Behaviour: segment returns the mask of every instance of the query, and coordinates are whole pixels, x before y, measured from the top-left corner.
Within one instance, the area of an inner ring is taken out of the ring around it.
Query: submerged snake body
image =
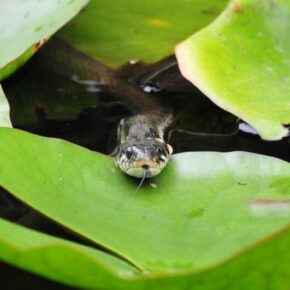
[[[50,51],[49,52],[55,60],[55,51],[62,52],[61,59],[61,66],[58,67],[58,73],[62,72],[65,76],[69,67],[70,74],[77,77],[72,79],[78,83],[91,85],[93,83],[103,87],[104,91],[108,91],[118,99],[124,102],[131,111],[133,116],[128,118],[122,119],[118,127],[118,141],[115,151],[110,155],[113,155],[118,166],[127,174],[140,178],[152,177],[157,175],[166,165],[172,152],[172,147],[163,140],[165,128],[171,123],[171,114],[167,107],[159,102],[156,97],[142,91],[139,86],[121,78],[113,70],[99,62],[76,50],[60,40],[54,39],[49,42]],[[78,78],[80,72],[83,82]]]

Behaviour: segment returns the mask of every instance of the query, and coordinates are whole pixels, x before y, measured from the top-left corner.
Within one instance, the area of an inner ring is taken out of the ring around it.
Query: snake
[[[173,121],[173,114],[169,108],[151,94],[146,93],[139,87],[135,84],[124,80],[119,79],[115,76],[111,77],[106,76],[102,81],[108,84],[113,93],[117,94],[119,98],[126,101],[127,105],[132,112],[132,116],[123,118],[119,123],[117,130],[117,142],[115,150],[111,155],[114,157],[116,165],[124,172],[128,175],[142,179],[155,177],[165,168],[173,152],[172,146],[165,141],[165,131]]]
[[[55,38],[50,43],[51,53],[56,49],[63,52],[61,61],[63,65],[57,69],[62,71],[63,67],[68,67],[72,73],[77,75],[82,71],[82,77],[86,77],[87,81],[80,81],[77,76],[72,77],[73,81],[83,84],[88,83],[95,83],[105,91],[107,91],[118,100],[121,100],[132,113],[129,117],[122,118],[117,127],[117,140],[115,148],[110,155],[114,158],[116,164],[125,174],[138,178],[142,178],[141,185],[145,178],[151,178],[156,176],[164,169],[170,158],[173,152],[172,148],[165,140],[165,132],[173,120],[173,115],[169,107],[164,101],[160,101],[154,94],[146,93],[138,84],[120,76],[114,70],[83,53],[73,48],[59,39]],[[157,74],[155,70],[153,77]]]

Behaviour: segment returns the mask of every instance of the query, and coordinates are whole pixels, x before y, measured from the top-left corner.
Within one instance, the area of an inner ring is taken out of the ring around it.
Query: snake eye
[[[158,161],[165,162],[166,160],[166,154],[164,150],[165,149],[163,149],[159,147],[156,149],[156,153],[158,160]]]
[[[161,148],[159,146],[156,151],[156,153],[158,156],[159,158],[161,156],[163,152]]]
[[[129,148],[127,148],[126,152],[125,152],[127,160],[128,158],[129,160],[132,156],[133,154],[133,150],[130,146]]]

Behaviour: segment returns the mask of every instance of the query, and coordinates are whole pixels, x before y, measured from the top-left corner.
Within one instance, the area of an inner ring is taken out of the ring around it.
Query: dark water
[[[99,84],[101,75],[108,69],[96,62],[92,65],[89,59],[79,59],[74,50],[53,39],[21,69],[14,75],[4,82],[3,86],[11,107],[11,116],[14,127],[45,136],[58,137],[106,154],[112,150],[115,137],[115,129],[121,118],[130,114],[125,104],[110,92],[107,85]],[[138,84],[145,91],[170,104],[174,111],[175,115],[170,142],[174,148],[175,152],[194,151],[225,151],[242,150],[274,156],[286,160],[290,159],[289,143],[287,138],[277,142],[269,142],[261,140],[257,134],[246,133],[238,129],[242,121],[229,113],[222,110],[214,104],[180,75],[174,56],[152,65],[146,65],[139,63],[132,65],[128,64],[118,72],[119,77]]]
[[[57,40],[52,40],[43,48],[18,72],[3,83],[3,87],[8,98],[11,108],[11,116],[14,127],[45,136],[62,138],[85,147],[107,154],[114,150],[115,130],[120,119],[130,114],[123,101],[116,98],[109,88],[100,82],[100,76],[109,70],[103,65],[80,56],[74,51]],[[268,142],[261,140],[257,134],[247,133],[238,128],[246,126],[242,121],[229,113],[222,110],[214,104],[180,75],[174,57],[170,57],[158,63],[150,65],[138,63],[132,65],[128,64],[117,73],[119,77],[137,84],[145,91],[170,104],[175,114],[175,120],[171,128],[170,140],[175,152],[194,151],[219,151],[224,152],[240,150],[270,155],[289,161],[290,157],[290,146],[287,138],[277,142]],[[69,239],[84,243],[86,242],[66,231],[22,204],[15,199],[3,189],[0,193],[0,216],[28,227]],[[62,289],[70,289],[1,263],[0,268],[0,280],[9,286],[4,289],[41,289]]]

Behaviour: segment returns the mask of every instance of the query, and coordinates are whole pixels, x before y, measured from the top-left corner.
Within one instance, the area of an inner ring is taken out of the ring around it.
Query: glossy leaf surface
[[[43,138],[11,129],[1,129],[0,134],[0,184],[16,196],[47,216],[75,232],[121,256],[142,270],[157,273],[177,272],[187,270],[200,270],[217,264],[229,258],[246,247],[266,237],[289,223],[290,217],[289,185],[290,167],[288,163],[270,157],[240,152],[224,154],[211,152],[201,153],[187,153],[175,155],[167,169],[158,178],[151,180],[135,195],[137,183],[123,175],[115,167],[113,161],[108,157],[59,140]]]
[[[101,251],[57,238],[28,229],[19,226],[4,220],[0,218],[0,259],[24,269],[28,269],[33,272],[76,287],[92,287],[92,285],[96,285],[104,287],[109,287],[110,281],[116,279],[117,276],[126,277],[131,277],[137,274],[137,270],[125,262]]]
[[[0,219],[0,259],[17,266],[60,282],[66,284],[76,286],[82,289],[135,290],[157,290],[161,289],[176,290],[201,290],[208,289],[223,290],[230,284],[232,289],[244,289],[251,285],[257,290],[263,290],[267,288],[271,290],[280,290],[287,289],[290,283],[289,274],[289,252],[290,232],[288,228],[261,244],[254,247],[225,263],[198,273],[191,272],[165,276],[161,275],[143,275],[122,261],[101,252],[82,246],[23,228]]]
[[[184,76],[194,84],[219,106],[239,117],[253,126],[260,134],[263,139],[276,140],[281,138],[289,132],[282,125],[290,123],[290,92],[289,88],[290,80],[290,43],[289,39],[290,23],[290,2],[285,0],[265,1],[244,0],[240,1],[233,1],[223,13],[211,25],[190,37],[175,48],[180,68]]]
[[[104,63],[112,67],[118,67],[132,60],[133,62],[137,61],[154,62],[163,58],[173,53],[174,45],[209,23],[221,12],[227,2],[226,0],[215,1],[211,0],[204,1],[202,0],[186,1],[172,0],[161,0],[157,1],[151,0],[142,1],[118,0],[114,1],[100,0],[92,0],[80,15],[73,20],[58,34],[61,38],[87,54]]]

